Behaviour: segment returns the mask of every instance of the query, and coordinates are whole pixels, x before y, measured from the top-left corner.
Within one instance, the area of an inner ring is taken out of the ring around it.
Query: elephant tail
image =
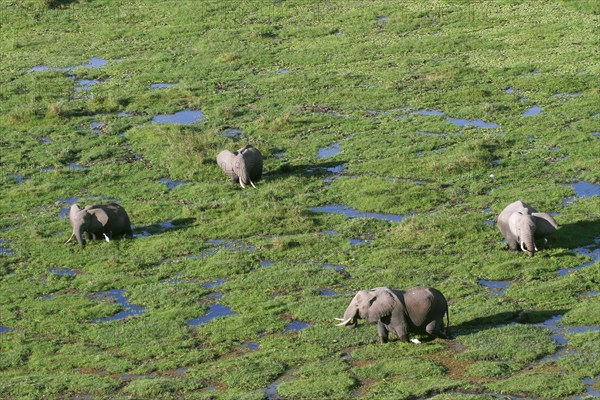
[[[446,314],[447,322],[445,332],[446,336],[449,338],[451,337],[450,326],[449,313],[449,309],[447,305],[446,306]]]

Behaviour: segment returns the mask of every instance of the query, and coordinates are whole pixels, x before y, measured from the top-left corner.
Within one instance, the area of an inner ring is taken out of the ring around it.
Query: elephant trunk
[[[521,242],[520,244],[523,251],[527,252],[528,256],[532,257],[537,249],[534,242],[533,232],[529,233],[527,233],[521,237]]]
[[[83,234],[82,230],[79,229],[74,231],[74,234],[78,242],[81,246],[84,246],[86,243],[85,239],[83,238]]]
[[[354,328],[357,326],[358,312],[357,305],[352,302],[348,307],[345,312],[342,319],[335,318],[340,321],[343,321],[338,324],[338,326],[345,326],[349,328]]]

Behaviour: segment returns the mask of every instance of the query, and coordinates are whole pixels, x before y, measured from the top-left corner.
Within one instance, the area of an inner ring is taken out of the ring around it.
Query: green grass
[[[265,399],[267,386],[289,399],[332,398],[381,398],[490,399],[492,395],[553,398],[584,394],[583,379],[600,375],[597,332],[567,334],[569,354],[552,361],[538,361],[558,349],[549,330],[534,325],[558,314],[565,326],[598,326],[598,297],[583,294],[600,290],[598,264],[559,277],[556,271],[585,264],[590,258],[573,252],[600,237],[600,196],[575,198],[571,184],[582,181],[598,185],[598,96],[597,29],[600,13],[594,1],[368,1],[283,0],[279,1],[136,1],[0,0],[0,249],[0,326],[11,328],[0,335],[0,397],[61,399],[87,395],[103,398]],[[383,286],[401,289],[418,285],[437,286],[449,300],[452,340],[379,344],[376,327],[363,323],[351,331],[334,325],[357,290]],[[489,224],[507,204],[520,199],[542,211],[555,212],[560,228],[533,258],[507,251],[497,228]],[[64,246],[71,229],[64,213],[74,200],[83,206],[116,200],[127,209],[137,235],[132,239]],[[230,183],[215,162],[217,152],[254,144],[265,156],[265,176],[254,191]],[[107,323],[92,322],[121,312],[122,306],[93,296],[108,289],[124,289],[130,304],[146,307],[143,314]],[[360,211],[404,215],[402,223],[313,212],[309,208],[337,203]],[[154,115],[201,109],[206,119],[191,125],[153,124]],[[215,302],[230,308],[234,314],[192,327],[186,321],[204,315]],[[511,281],[503,296],[491,296],[479,279]],[[496,127],[458,126],[453,119],[481,120]],[[319,159],[319,148],[339,145],[339,154]],[[285,330],[292,320],[311,324],[300,332]],[[76,91],[80,79],[99,81],[88,90]],[[108,60],[101,68],[85,67],[93,56]],[[239,142],[223,134],[228,127],[242,130]],[[160,178],[187,182],[170,191]],[[50,268],[70,268],[75,276],[52,274]],[[328,169],[342,165],[344,170],[332,181]],[[539,116],[522,115],[533,106],[542,107]],[[174,83],[169,88],[151,89],[152,83]],[[93,122],[103,123],[99,133],[91,132]],[[348,239],[368,240],[353,246]],[[323,297],[323,288],[337,293]]]

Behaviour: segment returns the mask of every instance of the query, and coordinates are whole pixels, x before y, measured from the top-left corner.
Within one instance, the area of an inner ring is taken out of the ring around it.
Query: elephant
[[[87,206],[81,210],[78,204],[73,204],[70,209],[69,217],[73,231],[72,234],[65,244],[69,243],[72,239],[74,235],[81,246],[83,246],[87,243],[83,235],[87,233],[92,240],[96,240],[96,235],[102,234],[107,242],[110,241],[110,236],[115,235],[132,235],[132,230],[130,220],[128,215],[124,208],[114,202],[107,205],[99,205]]]
[[[443,294],[435,288],[423,286],[418,286],[405,291],[396,290],[385,287],[378,287],[373,289],[358,291],[345,311],[343,319],[335,318],[341,322],[337,325],[352,328],[356,327],[358,318],[364,319],[371,324],[377,324],[380,343],[387,343],[389,331],[395,332],[401,342],[408,342],[410,333],[428,334],[432,338],[449,338],[449,315],[447,302]],[[447,318],[447,324],[444,328],[444,313]],[[414,338],[413,342],[419,342]]]
[[[254,183],[260,180],[262,176],[263,164],[263,157],[259,150],[251,145],[247,145],[232,153],[228,150],[224,150],[217,155],[217,163],[226,174],[230,176],[233,183],[239,183],[242,188],[249,184],[256,188]]]
[[[499,214],[497,222],[498,227],[502,235],[506,240],[510,250],[516,250],[520,247],[522,251],[527,252],[530,257],[538,250],[534,239],[542,239],[547,243],[547,237],[554,233],[559,226],[551,215],[539,211],[521,201],[517,201],[510,204]]]

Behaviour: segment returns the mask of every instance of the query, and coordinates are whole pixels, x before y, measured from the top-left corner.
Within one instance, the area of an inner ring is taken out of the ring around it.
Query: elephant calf
[[[224,150],[217,155],[217,163],[225,173],[231,177],[232,182],[239,183],[242,188],[249,184],[256,188],[254,183],[260,180],[262,176],[263,164],[263,157],[259,150],[250,145],[247,145],[232,153],[228,150]]]
[[[84,235],[87,234],[92,240],[96,240],[96,235],[103,235],[107,242],[110,236],[126,234],[131,236],[132,232],[130,220],[124,208],[117,204],[113,203],[106,205],[99,205],[87,206],[81,209],[77,203],[71,206],[69,217],[73,231],[71,236],[65,244],[69,243],[74,235],[81,246],[85,246],[86,242]]]
[[[395,332],[401,342],[408,342],[410,333],[427,334],[432,337],[449,338],[449,317],[447,301],[441,292],[434,288],[420,286],[404,291],[395,290],[384,287],[380,287],[369,290],[362,290],[357,293],[345,311],[343,319],[335,318],[341,321],[338,326],[356,327],[358,318],[366,319],[369,324],[377,324],[380,343],[387,343],[389,331]],[[447,325],[445,328],[443,320],[445,314],[447,318]]]
[[[551,215],[546,213],[538,212],[532,207],[519,200],[510,204],[499,214],[497,222],[498,227],[502,235],[506,240],[510,250],[516,250],[520,247],[522,251],[527,252],[529,256],[533,256],[537,249],[534,239],[543,239],[547,241],[546,237],[554,233],[558,227],[558,225]]]

